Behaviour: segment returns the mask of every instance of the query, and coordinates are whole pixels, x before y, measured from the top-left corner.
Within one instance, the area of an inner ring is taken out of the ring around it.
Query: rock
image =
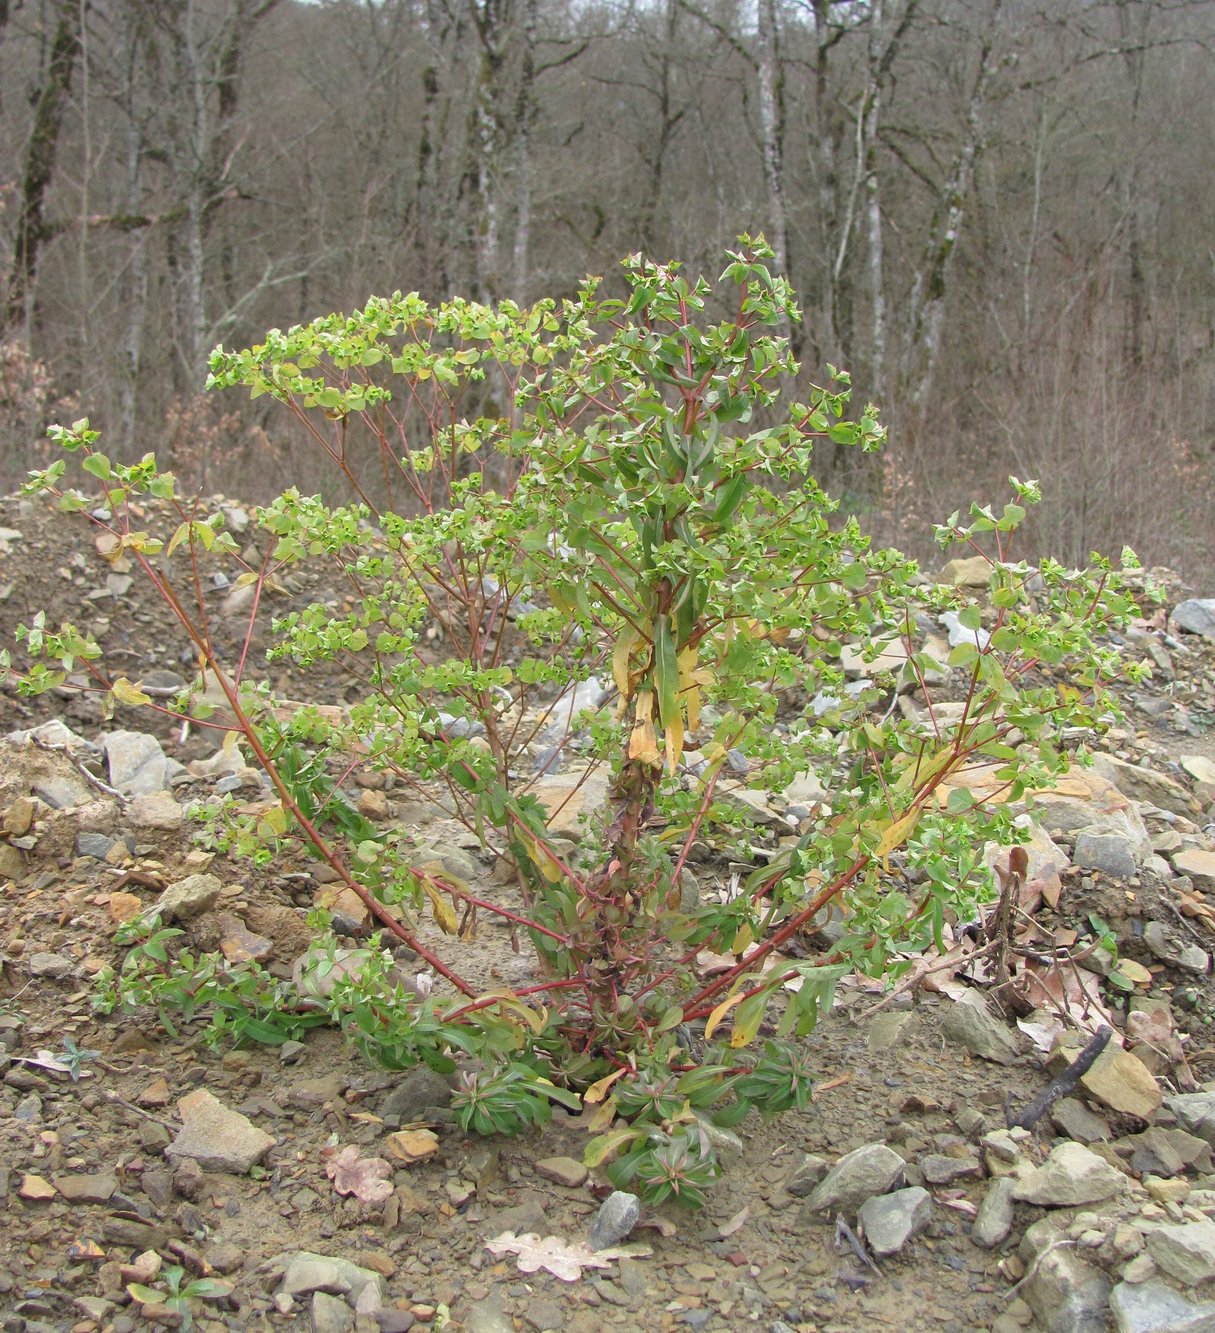
[[[156,737],[143,733],[125,731],[117,731],[104,736],[102,743],[108,766],[110,784],[125,795],[131,796],[169,790],[170,785],[169,763]]]
[[[1061,1100],[1051,1109],[1050,1116],[1057,1130],[1073,1140],[1082,1144],[1109,1141],[1112,1137],[1110,1126],[1104,1118],[1094,1112],[1076,1097],[1068,1097]]]
[[[204,872],[190,875],[169,885],[163,892],[152,910],[159,913],[163,922],[188,920],[212,909],[219,900],[222,886],[220,880],[214,875]]]
[[[1084,1261],[1072,1248],[1060,1247],[1042,1254],[1022,1290],[1044,1333],[1102,1333],[1106,1326],[1105,1315],[1112,1284],[1103,1272]]]
[[[1188,875],[1199,889],[1208,891],[1215,890],[1215,851],[1196,848],[1186,848],[1173,854],[1171,858],[1174,869],[1180,874]]]
[[[1210,968],[1210,955],[1199,946],[1184,938],[1173,928],[1160,921],[1150,921],[1144,929],[1144,942],[1157,958],[1178,968],[1199,975],[1206,975]]]
[[[947,562],[941,569],[937,577],[938,583],[956,587],[989,588],[994,568],[993,562],[984,556],[954,558]]]
[[[80,857],[89,857],[104,861],[108,856],[117,840],[105,834],[81,831],[77,835],[75,842],[75,854]]]
[[[517,1235],[532,1233],[542,1236],[552,1234],[552,1229],[544,1209],[544,1197],[531,1192],[519,1204],[498,1210],[486,1223],[485,1235],[492,1237],[510,1230]]]
[[[30,954],[25,961],[33,976],[54,979],[62,979],[71,975],[74,965],[71,960],[55,953],[41,951]]]
[[[896,1254],[928,1225],[932,1212],[932,1196],[922,1187],[911,1187],[867,1199],[859,1210],[858,1219],[870,1248],[879,1258]]]
[[[1074,767],[1055,781],[1053,787],[1033,794],[1033,809],[1036,820],[1048,829],[1075,834],[1082,830],[1120,834],[1131,842],[1136,858],[1146,857],[1151,852],[1151,839],[1145,823],[1132,802],[1109,780],[1090,770]]]
[[[1148,1121],[1161,1105],[1162,1093],[1154,1077],[1133,1053],[1110,1045],[1081,1079],[1081,1084],[1089,1094],[1114,1111]]]
[[[254,1125],[243,1115],[227,1107],[206,1090],[200,1089],[179,1100],[178,1109],[185,1124],[164,1153],[171,1160],[192,1159],[203,1169],[243,1174],[262,1159],[274,1144],[273,1137]]]
[[[939,1154],[927,1154],[919,1159],[918,1164],[925,1180],[928,1184],[942,1186],[951,1184],[962,1178],[983,1176],[983,1165],[976,1156],[969,1154],[957,1157]]]
[[[33,793],[52,809],[58,810],[75,808],[89,803],[92,798],[92,791],[84,782],[73,777],[55,774],[51,774],[36,779],[33,784]]]
[[[1127,797],[1142,804],[1150,804],[1188,818],[1201,813],[1201,808],[1191,793],[1176,780],[1154,769],[1133,764],[1111,755],[1098,754],[1093,757],[1092,771],[1109,780]]]
[[[23,796],[13,801],[6,809],[0,827],[3,833],[11,837],[22,837],[29,833],[39,804],[33,797]]]
[[[1160,1269],[1170,1276],[1187,1285],[1194,1286],[1215,1278],[1215,1222],[1205,1220],[1175,1225],[1163,1225],[1154,1227],[1146,1233],[1147,1250]]]
[[[359,1304],[365,1290],[370,1287],[382,1306],[385,1299],[384,1279],[378,1272],[358,1266],[346,1259],[324,1256],[305,1250],[285,1256],[286,1262],[279,1288],[280,1293],[290,1296],[309,1295],[316,1292],[345,1297],[351,1306]]]
[[[568,1188],[578,1188],[585,1184],[589,1174],[588,1169],[580,1162],[569,1157],[560,1156],[537,1160],[533,1166],[539,1176]]]
[[[501,1295],[495,1291],[485,1298],[469,1306],[464,1313],[461,1326],[465,1333],[515,1333],[515,1325],[511,1317],[504,1309]]]
[[[1075,1206],[1097,1202],[1109,1198],[1122,1191],[1127,1186],[1127,1178],[1103,1158],[1080,1144],[1065,1142],[1053,1148],[1040,1167],[1029,1169],[1015,1181],[1013,1197],[1017,1200],[1048,1207]]]
[[[1182,755],[1178,757],[1178,762],[1183,771],[1198,782],[1207,785],[1215,786],[1215,761],[1205,756],[1199,755]]]
[[[1113,1290],[1110,1297],[1110,1307],[1118,1333],[1215,1333],[1215,1303],[1194,1304],[1161,1281],[1152,1280],[1136,1285],[1121,1281]]]
[[[808,1196],[799,1213],[799,1222],[810,1220],[817,1214],[826,1210],[854,1215],[865,1200],[887,1193],[902,1177],[907,1163],[886,1144],[875,1142],[863,1146],[844,1156]]]
[[[1074,864],[1083,868],[1096,870],[1114,877],[1129,878],[1135,874],[1137,869],[1132,841],[1122,834],[1084,829],[1076,837],[1073,855]]]
[[[1205,638],[1215,640],[1215,598],[1210,599],[1188,599],[1178,604],[1174,609],[1171,616],[1171,622],[1176,629],[1196,634]]]
[[[41,1176],[34,1174],[23,1174],[17,1193],[23,1199],[37,1202],[48,1201],[56,1197],[57,1193],[56,1187]]]
[[[173,831],[180,829],[184,821],[184,810],[168,791],[155,791],[136,795],[131,801],[127,811],[127,818],[133,828]]]
[[[887,1011],[875,1017],[870,1023],[867,1040],[870,1051],[875,1054],[881,1053],[900,1045],[903,1031],[912,1018],[912,1014],[904,1012]]]
[[[345,1301],[321,1291],[313,1293],[310,1312],[311,1318],[311,1333],[353,1333],[354,1325],[354,1313]]]
[[[1215,1147],[1215,1091],[1206,1091],[1172,1096],[1166,1100],[1165,1105],[1175,1115],[1184,1129]]]
[[[608,775],[597,769],[583,781],[580,773],[563,774],[544,777],[531,788],[531,792],[549,812],[548,828],[552,833],[573,836],[580,834],[582,818],[591,818],[606,805],[608,794]]]
[[[425,1119],[427,1110],[432,1107],[448,1107],[454,1091],[446,1078],[425,1066],[418,1066],[404,1074],[388,1092],[380,1103],[379,1114],[386,1120],[393,1118],[402,1125]]]
[[[995,1179],[990,1183],[971,1228],[971,1239],[983,1248],[991,1249],[1001,1244],[1010,1234],[1014,1218],[1014,1195],[1015,1179],[1006,1176]]]
[[[1166,1177],[1176,1176],[1190,1169],[1200,1174],[1208,1174],[1212,1171],[1211,1146],[1201,1138],[1182,1129],[1153,1126],[1142,1133],[1124,1138],[1122,1142],[1133,1149],[1130,1161],[1131,1169],[1141,1175],[1149,1174]]]
[[[641,1209],[639,1197],[623,1191],[615,1191],[603,1201],[589,1234],[589,1243],[592,1250],[599,1251],[613,1246],[630,1234],[640,1217]]]
[[[991,1013],[982,994],[975,990],[969,990],[947,1012],[941,1028],[943,1034],[975,1055],[987,1060],[1006,1065],[1011,1063],[1021,1054],[1021,1042],[1004,1024]]]
[[[106,1203],[117,1188],[117,1179],[114,1172],[106,1170],[94,1173],[60,1175],[54,1178],[54,1184],[63,1198],[72,1203]]]
[[[801,1162],[786,1179],[782,1187],[785,1193],[793,1197],[804,1198],[823,1180],[830,1168],[828,1161],[824,1158],[815,1154],[804,1154]]]

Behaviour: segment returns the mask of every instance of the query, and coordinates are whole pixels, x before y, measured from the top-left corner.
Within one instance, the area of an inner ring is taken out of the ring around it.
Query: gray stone
[[[805,1198],[822,1181],[830,1168],[826,1159],[816,1154],[804,1154],[801,1162],[786,1179],[783,1185],[784,1192],[792,1197]]]
[[[181,828],[184,820],[184,810],[168,791],[156,791],[137,795],[133,798],[127,811],[127,818],[133,828],[173,831]]]
[[[59,954],[41,951],[30,954],[25,961],[33,976],[54,979],[61,979],[70,976],[74,966],[71,960]]]
[[[485,1235],[491,1237],[510,1230],[517,1235],[532,1233],[544,1236],[553,1232],[544,1209],[544,1197],[535,1193],[525,1196],[517,1205],[497,1210],[485,1224]]]
[[[615,1191],[603,1201],[589,1234],[589,1243],[592,1249],[597,1251],[611,1247],[629,1235],[639,1220],[641,1211],[640,1200],[636,1195],[621,1191]]]
[[[125,795],[131,796],[166,790],[170,787],[170,773],[168,761],[157,739],[149,734],[126,731],[118,731],[106,735],[102,740],[109,771],[110,784]]]
[[[1005,1025],[990,1012],[982,995],[977,991],[969,990],[948,1011],[940,1029],[947,1038],[983,1059],[1006,1065],[1011,1063],[1021,1054],[1021,1042]]]
[[[1059,1101],[1050,1111],[1052,1122],[1059,1131],[1078,1143],[1107,1142],[1113,1137],[1110,1127],[1104,1118],[1094,1112],[1076,1097],[1068,1097]]]
[[[539,1160],[534,1163],[534,1170],[543,1178],[568,1188],[579,1188],[587,1181],[589,1173],[587,1167],[575,1159],[565,1156],[558,1156]]]
[[[1133,846],[1129,839],[1117,833],[1086,830],[1081,831],[1076,838],[1073,855],[1074,864],[1087,869],[1094,869],[1111,876],[1129,879],[1137,870]]]
[[[942,1186],[949,1185],[960,1179],[983,1176],[983,1167],[978,1157],[968,1153],[964,1156],[953,1156],[942,1154],[927,1154],[920,1158],[917,1163],[927,1184]]]
[[[1215,597],[1206,599],[1189,599],[1180,603],[1174,608],[1171,618],[1173,625],[1178,629],[1199,635],[1205,638],[1215,640]]]
[[[932,1211],[932,1196],[922,1187],[911,1187],[867,1199],[859,1211],[858,1218],[866,1240],[875,1254],[880,1257],[896,1254],[928,1225]]]
[[[1210,968],[1210,955],[1199,946],[1183,938],[1176,930],[1160,921],[1151,921],[1144,928],[1144,941],[1153,954],[1162,961],[1197,975],[1206,975]]]
[[[874,1018],[870,1023],[867,1040],[870,1051],[874,1053],[882,1053],[902,1044],[902,1033],[912,1017],[911,1013],[887,1011]]]
[[[1110,1307],[1118,1333],[1215,1333],[1215,1303],[1194,1304],[1161,1281],[1150,1280],[1140,1284],[1120,1283],[1111,1292]]]
[[[1098,754],[1093,757],[1093,771],[1112,782],[1124,795],[1137,802],[1149,804],[1189,818],[1202,811],[1193,795],[1174,779],[1154,769],[1129,763],[1112,755]]]
[[[404,1074],[385,1096],[380,1105],[379,1113],[383,1118],[396,1117],[402,1125],[425,1119],[427,1110],[432,1107],[445,1107],[449,1105],[453,1094],[452,1086],[442,1075],[425,1066],[419,1066]]]
[[[1211,1146],[1205,1140],[1182,1129],[1153,1126],[1142,1133],[1124,1138],[1123,1142],[1134,1149],[1130,1160],[1131,1169],[1140,1176],[1148,1174],[1163,1177],[1175,1177],[1190,1169],[1200,1174],[1208,1174],[1212,1171]]]
[[[33,793],[52,809],[70,809],[89,803],[92,797],[91,789],[82,781],[71,777],[51,774],[39,777],[32,784]]]
[[[1106,1311],[1112,1284],[1102,1271],[1088,1264],[1067,1246],[1060,1246],[1043,1253],[1026,1281],[1023,1294],[1044,1333],[1102,1333],[1106,1326]]]
[[[192,1159],[203,1169],[243,1174],[262,1159],[274,1144],[274,1138],[252,1123],[243,1115],[227,1107],[208,1091],[200,1089],[181,1099],[178,1104],[184,1123],[176,1138],[164,1151],[169,1160]]]
[[[164,922],[188,920],[214,908],[219,901],[222,884],[216,876],[208,873],[197,873],[170,884],[163,892],[151,911],[158,912]]]
[[[1127,1177],[1097,1154],[1077,1143],[1065,1142],[1053,1148],[1041,1167],[1029,1169],[1014,1184],[1014,1199],[1047,1207],[1077,1206],[1102,1201],[1120,1192],[1127,1186]]]
[[[1146,1241],[1148,1252],[1162,1271],[1187,1285],[1197,1285],[1215,1278],[1215,1222],[1206,1220],[1182,1224],[1156,1226],[1146,1233]]]
[[[290,1296],[308,1295],[318,1291],[346,1298],[352,1306],[359,1303],[366,1288],[371,1287],[382,1305],[385,1298],[384,1278],[378,1273],[358,1266],[346,1259],[325,1256],[306,1251],[300,1251],[287,1256],[279,1291]]]
[[[79,832],[76,837],[75,850],[77,856],[86,857],[91,857],[98,860],[105,860],[117,840],[105,834],[92,832]]]
[[[321,1291],[313,1293],[310,1312],[311,1318],[311,1333],[353,1333],[354,1325],[354,1313],[344,1300]]]
[[[1002,1243],[1010,1234],[1014,1218],[1014,1195],[1015,1179],[1006,1176],[995,1179],[991,1182],[981,1203],[971,1229],[971,1239],[982,1248],[991,1249]]]
[[[902,1178],[907,1163],[886,1144],[874,1142],[863,1146],[844,1156],[810,1194],[801,1208],[798,1220],[805,1221],[824,1211],[840,1212],[853,1215],[866,1200],[886,1193]]]
[[[1215,1147],[1215,1090],[1173,1096],[1166,1099],[1165,1104],[1176,1117],[1185,1130],[1201,1138]]]
[[[501,1295],[497,1292],[492,1292],[488,1297],[469,1306],[464,1312],[461,1326],[465,1333],[515,1333],[515,1328],[512,1318],[504,1309]]]

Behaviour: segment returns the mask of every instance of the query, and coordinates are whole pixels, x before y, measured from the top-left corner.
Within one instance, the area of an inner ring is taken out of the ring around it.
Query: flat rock
[[[133,796],[127,811],[127,819],[133,828],[173,831],[181,828],[184,821],[184,810],[168,791],[154,791]]]
[[[1123,1282],[1114,1287],[1110,1297],[1110,1309],[1114,1318],[1117,1333],[1215,1333],[1215,1303],[1207,1302],[1195,1304],[1161,1281],[1153,1279],[1139,1284]]]
[[[1215,1147],[1215,1091],[1206,1091],[1170,1096],[1165,1104],[1186,1131],[1201,1138]]]
[[[841,1158],[809,1195],[799,1212],[799,1220],[805,1221],[824,1211],[831,1210],[853,1215],[866,1200],[886,1193],[902,1178],[906,1165],[905,1160],[883,1143],[875,1142],[860,1147]]]
[[[1143,1120],[1149,1120],[1161,1106],[1162,1093],[1154,1077],[1133,1053],[1112,1046],[1107,1048],[1081,1079],[1081,1084],[1090,1095],[1113,1111],[1134,1116]]]
[[[1074,767],[1055,781],[1051,788],[1035,793],[1033,797],[1033,813],[1038,822],[1048,829],[1074,834],[1083,830],[1121,834],[1130,840],[1137,857],[1146,857],[1151,851],[1150,834],[1134,803],[1109,780],[1090,770]]]
[[[580,774],[559,775],[542,778],[531,790],[549,812],[548,828],[552,833],[575,836],[580,832],[584,817],[588,819],[604,807],[608,797],[608,776],[597,770],[579,784]]]
[[[221,881],[214,875],[203,872],[190,875],[169,885],[163,892],[153,908],[165,922],[188,920],[212,909],[219,900],[222,886]]]
[[[1130,763],[1111,755],[1098,754],[1093,757],[1092,771],[1109,780],[1126,796],[1137,802],[1150,804],[1186,817],[1201,813],[1201,807],[1189,791],[1173,778],[1154,769]]]
[[[1196,634],[1207,639],[1215,640],[1215,597],[1206,599],[1189,599],[1178,604],[1174,609],[1171,616],[1172,623],[1177,629]]]
[[[344,1299],[327,1294],[323,1291],[316,1291],[313,1295],[310,1308],[311,1333],[353,1333],[355,1322],[354,1312]]]
[[[1016,1182],[1013,1177],[1005,1176],[992,1180],[980,1205],[971,1229],[971,1239],[982,1248],[991,1249],[1001,1244],[1009,1236],[1013,1224],[1015,1207],[1014,1190]]]
[[[131,796],[169,790],[170,782],[169,762],[156,738],[143,732],[117,731],[106,735],[101,742],[108,765],[110,785],[125,795]]]
[[[942,1032],[947,1038],[983,1059],[1006,1065],[1011,1063],[1020,1055],[1022,1047],[1019,1037],[1013,1034],[1002,1021],[995,1017],[988,1008],[985,999],[978,991],[970,990],[948,1010],[941,1027]]]
[[[72,960],[56,953],[40,951],[29,955],[25,961],[32,975],[52,979],[60,979],[70,976],[74,967]]]
[[[67,1174],[56,1176],[53,1181],[61,1196],[70,1202],[81,1203],[106,1203],[117,1188],[117,1178],[115,1172],[106,1170],[94,1173]]]
[[[1098,1202],[1120,1193],[1127,1186],[1127,1178],[1103,1158],[1080,1144],[1065,1141],[1054,1148],[1040,1167],[1027,1169],[1015,1182],[1013,1196],[1016,1200],[1048,1207],[1076,1206]]]
[[[917,1161],[926,1182],[933,1185],[949,1185],[961,1179],[982,1177],[983,1172],[982,1164],[978,1157],[972,1154],[957,1157],[941,1154],[926,1154]]]
[[[1171,858],[1174,869],[1180,874],[1188,875],[1199,888],[1206,890],[1215,889],[1215,851],[1196,848],[1186,848],[1173,854]]]
[[[866,1240],[875,1254],[880,1257],[896,1254],[928,1225],[932,1214],[932,1196],[922,1187],[911,1187],[867,1199],[859,1209],[858,1218]]]
[[[581,1162],[569,1157],[558,1156],[537,1160],[534,1165],[537,1174],[545,1179],[570,1188],[579,1188],[585,1183],[589,1175],[588,1169]]]
[[[1210,968],[1210,955],[1171,926],[1161,921],[1150,921],[1144,928],[1144,941],[1153,954],[1162,961],[1194,974],[1205,976]]]
[[[1162,1271],[1186,1285],[1193,1286],[1215,1279],[1215,1221],[1204,1221],[1154,1227],[1145,1234],[1148,1252]]]
[[[382,1305],[385,1298],[384,1278],[378,1273],[343,1258],[325,1256],[306,1251],[300,1251],[286,1256],[286,1263],[279,1289],[280,1293],[291,1296],[310,1295],[318,1291],[346,1298],[351,1306],[359,1304],[366,1288],[371,1287]]]
[[[200,1088],[179,1100],[178,1108],[183,1120],[183,1128],[164,1152],[170,1160],[193,1159],[202,1169],[244,1174],[263,1158],[275,1142],[273,1137],[249,1121],[247,1117],[227,1107],[208,1091]]]

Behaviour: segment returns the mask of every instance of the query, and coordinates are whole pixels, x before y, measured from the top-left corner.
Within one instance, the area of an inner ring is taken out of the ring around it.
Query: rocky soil
[[[207,1046],[201,1019],[162,1027],[154,1014],[100,1016],[92,1008],[94,977],[125,953],[113,940],[119,923],[158,904],[196,946],[259,959],[286,975],[311,940],[304,916],[329,877],[302,855],[260,871],[198,847],[183,810],[215,790],[232,790],[253,809],[266,797],[256,775],[198,731],[150,727],[147,709],[105,717],[95,697],[0,698],[0,950],[0,1326],[7,1330],[263,1329],[672,1330],[1099,1330],[1165,1333],[1215,1328],[1215,995],[1215,607],[1174,586],[1166,616],[1138,625],[1130,649],[1154,660],[1154,679],[1125,697],[1129,721],[1103,738],[1096,767],[1071,773],[1036,804],[1021,937],[1024,1014],[997,1006],[986,971],[963,946],[891,994],[854,980],[808,1043],[820,1075],[812,1110],[744,1127],[720,1146],[729,1170],[702,1213],[639,1214],[581,1165],[586,1121],[560,1112],[539,1138],[469,1139],[452,1123],[447,1083],[425,1070],[390,1076],[371,1070],[329,1029],[279,1048]],[[56,522],[40,504],[0,500],[0,638],[39,610],[88,625],[130,678],[168,691],[192,673],[164,609],[129,571],[102,558],[81,527]],[[358,802],[367,818],[405,822],[421,848],[487,883],[493,869],[439,803],[418,802],[367,775]],[[1105,1022],[1115,1037],[1091,1069],[1027,1129],[1014,1123]],[[469,967],[511,985],[530,975],[503,932],[485,928]],[[237,643],[244,624],[243,590],[222,581],[205,592],[217,625]],[[320,574],[304,573],[270,608],[341,597]],[[766,807],[738,781],[774,842],[787,830],[798,792]],[[379,1189],[350,1189],[367,1158],[386,1162]],[[298,698],[301,685],[286,671],[276,684]]]

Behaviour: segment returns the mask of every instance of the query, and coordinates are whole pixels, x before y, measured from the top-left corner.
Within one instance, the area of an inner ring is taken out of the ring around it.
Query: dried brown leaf
[[[392,1195],[394,1188],[390,1178],[393,1167],[383,1158],[362,1158],[356,1145],[347,1145],[329,1156],[326,1162],[326,1172],[338,1193],[345,1196],[352,1195],[369,1204],[382,1202]]]
[[[585,1268],[610,1268],[613,1260],[623,1257],[642,1257],[653,1252],[648,1246],[632,1244],[626,1246],[593,1251],[586,1242],[571,1243],[555,1236],[542,1238],[533,1232],[520,1235],[508,1231],[486,1242],[486,1248],[499,1257],[510,1252],[517,1255],[517,1266],[521,1272],[530,1273],[544,1269],[563,1281],[572,1282],[580,1280]]]

